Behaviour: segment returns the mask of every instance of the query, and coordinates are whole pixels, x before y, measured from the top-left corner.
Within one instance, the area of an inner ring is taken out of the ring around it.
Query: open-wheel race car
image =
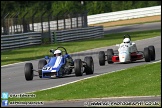
[[[111,64],[115,62],[126,63],[132,62],[133,61],[140,60],[144,58],[146,62],[149,62],[155,60],[155,47],[152,45],[149,46],[144,48],[144,51],[138,51],[135,43],[133,42],[131,42],[131,38],[130,35],[126,34],[127,35],[124,35],[123,43],[119,44],[117,44],[115,45],[119,47],[116,53],[115,52],[113,49],[107,49],[106,53],[106,55],[104,51],[100,51],[99,54],[99,62],[100,66],[104,66],[105,65],[105,61],[107,61],[109,65],[110,64]]]
[[[75,73],[75,76],[82,76],[84,72],[86,75],[95,73],[94,72],[94,65],[93,58],[90,56],[86,56],[83,62],[81,59],[77,59],[73,60],[71,56],[69,55],[64,47],[57,47],[55,50],[51,49],[50,51],[53,55],[52,57],[46,56],[45,55],[45,59],[43,59],[39,60],[38,65],[38,70],[33,69],[33,64],[31,63],[26,63],[24,69],[25,78],[27,81],[32,80],[33,80],[34,72],[38,72],[39,77],[42,78],[55,78],[64,77],[66,75],[70,74]]]

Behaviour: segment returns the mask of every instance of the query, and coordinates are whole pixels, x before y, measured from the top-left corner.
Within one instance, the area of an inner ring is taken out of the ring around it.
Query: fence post
[[[37,12],[37,9],[32,16],[32,30],[34,33],[34,17]]]
[[[11,14],[8,20],[9,23],[8,23],[11,28],[11,34],[13,34],[13,26],[12,28],[13,24],[14,13],[12,14]],[[9,33],[10,35],[10,32]]]
[[[78,14],[76,14],[76,15],[77,27],[78,29]]]
[[[70,15],[71,25],[71,30],[72,28],[72,17],[73,17],[71,13]]]
[[[48,10],[44,11],[41,15],[41,27],[42,31],[41,35],[42,39],[41,37],[41,43],[44,43],[43,36],[43,31],[44,33],[43,26],[43,17],[44,15],[47,11]]]
[[[2,23],[1,30],[1,36],[3,33],[4,29],[4,25],[3,21],[4,23],[3,18],[1,18],[1,25]],[[3,26],[3,31],[2,29]]]
[[[57,43],[57,38],[55,30],[54,33],[54,43]]]
[[[16,15],[15,14],[11,20],[13,21],[13,22],[12,26],[13,24],[14,33],[15,35],[15,20],[14,22],[15,18]]]
[[[18,13],[14,15],[12,20],[13,20],[14,33],[15,35],[15,25],[17,29],[17,25],[16,22],[17,24],[16,17],[17,17],[19,13]]]
[[[63,19],[64,17],[64,31],[66,29],[66,25],[65,20],[66,16],[65,18],[66,14],[65,12]]]
[[[53,11],[51,11],[48,15],[48,32],[50,37],[53,37],[51,36],[50,23],[50,18]],[[52,38],[51,40],[51,45],[52,43]]]
[[[84,15],[84,1],[81,1],[81,11],[82,9],[81,13],[82,25],[83,28],[84,26],[84,20],[85,22]]]
[[[56,16],[57,20],[56,18],[57,22],[57,31],[59,29],[58,20],[58,18],[59,12]]]
[[[41,16],[41,22],[42,34],[43,32],[43,15],[48,11],[43,12],[43,14]]]
[[[24,18],[25,18],[25,16],[29,13],[27,12],[26,12],[23,17],[23,22],[22,20],[23,24],[23,33],[27,32],[27,24]]]
[[[59,15],[60,15],[62,11],[58,12],[58,14],[56,15],[57,21],[57,30],[59,30],[59,23],[58,25]]]
[[[87,27],[88,26],[87,22],[88,24],[87,19],[87,11],[85,11],[84,14],[84,27]]]
[[[51,32],[51,44],[56,43],[57,43],[57,40],[56,31],[52,31],[54,32]]]
[[[84,27],[83,20],[83,13],[81,13],[81,19],[82,27]]]
[[[18,33],[18,28],[17,27],[18,23],[17,19],[18,21],[18,18],[19,12],[18,12],[15,17],[16,30]]]
[[[3,18],[3,27],[4,35],[7,35],[9,31],[9,27],[7,27],[5,21],[6,23],[6,18],[9,14],[8,12]]]

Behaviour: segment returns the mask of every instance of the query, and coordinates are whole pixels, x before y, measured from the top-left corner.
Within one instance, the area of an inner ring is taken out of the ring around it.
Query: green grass
[[[50,89],[49,90],[33,92],[36,96],[36,98],[9,98],[10,101],[44,101],[63,100],[75,99],[94,98],[111,97],[130,96],[145,96],[152,95],[156,96],[157,95],[161,95],[161,62],[157,62],[159,63],[140,65],[142,66],[133,67],[126,70],[124,70],[112,73],[106,74],[92,78],[83,80],[75,83],[66,85],[61,87]]]
[[[67,42],[54,44],[44,45],[40,45],[29,47],[17,49],[6,51],[1,52],[1,66],[4,65],[19,62],[36,59],[42,58],[46,55],[50,55],[49,51],[50,49],[54,49],[58,46],[62,46],[66,48],[68,52],[68,53],[72,53],[86,50],[91,49],[107,46],[114,45],[122,42],[123,36],[126,33],[117,33],[113,34],[109,34],[104,36],[104,38],[92,39],[85,40],[72,42]],[[132,37],[132,41],[148,38],[154,37],[156,36],[160,36],[161,34],[161,30],[149,30],[149,31],[131,32],[130,33],[128,32]]]

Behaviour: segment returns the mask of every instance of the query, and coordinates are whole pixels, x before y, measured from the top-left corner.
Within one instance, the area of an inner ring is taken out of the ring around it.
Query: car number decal
[[[52,70],[52,67],[47,67],[47,70]]]

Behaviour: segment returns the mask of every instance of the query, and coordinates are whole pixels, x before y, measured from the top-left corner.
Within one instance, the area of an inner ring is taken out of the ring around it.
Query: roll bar
[[[60,46],[55,49],[55,50],[51,49],[50,50],[51,53],[55,53],[53,52],[58,49],[61,48],[65,51],[66,54],[68,54],[66,49],[64,47]]]
[[[127,35],[131,41],[131,38],[129,34],[125,34],[124,36],[124,40],[125,39]]]

